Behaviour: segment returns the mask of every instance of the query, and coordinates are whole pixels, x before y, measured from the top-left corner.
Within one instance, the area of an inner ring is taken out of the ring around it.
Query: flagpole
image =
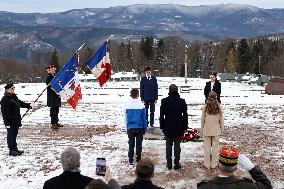
[[[38,96],[33,102],[34,103],[36,103],[40,97],[41,95],[42,97],[42,95],[46,89],[50,86],[50,82],[45,88]],[[29,111],[30,110],[32,109],[30,108],[28,109],[27,109],[25,113],[23,115],[21,119],[23,119],[25,116]]]
[[[40,97],[41,95],[42,97],[42,95],[50,85],[52,83],[50,82],[38,96],[33,102],[34,103],[36,103]],[[87,43],[83,43],[76,51],[75,53],[79,53],[85,45]],[[30,110],[32,108],[27,109],[27,110],[23,115],[21,119],[23,119],[27,114]]]
[[[78,72],[82,70],[85,66],[87,66],[86,62],[85,64],[79,67],[78,68]],[[110,40],[113,36],[113,34],[112,34],[107,38],[106,42],[109,42]],[[81,50],[80,48],[84,45],[86,46],[83,47],[87,46],[85,45],[86,43],[84,43],[78,50],[80,49]],[[87,43],[90,44],[92,42]],[[77,52],[77,51],[76,50],[76,52]]]

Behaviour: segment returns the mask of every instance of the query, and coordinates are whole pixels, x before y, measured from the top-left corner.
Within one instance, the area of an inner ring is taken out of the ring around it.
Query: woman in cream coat
[[[222,134],[224,129],[224,125],[223,110],[222,106],[218,103],[217,98],[217,94],[213,91],[212,90],[209,94],[208,99],[205,106],[202,108],[201,127],[203,133],[204,145],[204,166],[208,169],[212,168],[212,169],[216,167],[218,163],[218,155],[219,141],[220,137]]]

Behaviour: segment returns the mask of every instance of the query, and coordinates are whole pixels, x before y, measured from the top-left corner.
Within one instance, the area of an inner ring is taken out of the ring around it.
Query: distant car
[[[280,95],[284,95],[284,78],[278,77],[280,78],[271,78],[268,82],[265,88],[265,93],[267,94]]]

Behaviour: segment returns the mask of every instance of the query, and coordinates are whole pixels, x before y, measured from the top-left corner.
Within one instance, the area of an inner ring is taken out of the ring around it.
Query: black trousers
[[[155,104],[155,100],[151,100],[149,101],[145,101],[146,114],[147,122],[148,123],[149,123],[148,118],[149,112],[148,114],[149,110],[149,106],[150,108],[150,125],[153,125],[154,124],[154,120]]]
[[[127,132],[129,140],[128,142],[129,146],[128,153],[129,162],[132,163],[134,160],[134,154],[135,140],[136,138],[136,161],[139,161],[141,158],[142,148],[142,144],[144,132],[144,129],[142,128],[134,128],[132,129],[128,129]]]
[[[51,105],[50,110],[51,124],[55,125],[53,124],[58,124],[59,119],[58,118],[59,110],[59,106],[52,106]]]
[[[174,157],[175,155],[174,163],[175,165],[179,165],[180,156],[181,150],[180,145],[181,141],[181,137],[176,137],[166,136],[166,153],[167,165],[173,166],[172,165],[172,147],[174,144]]]
[[[11,127],[7,129],[7,141],[8,147],[10,151],[14,151],[17,150],[17,144],[16,140],[18,132],[19,127],[17,126],[9,126]]]

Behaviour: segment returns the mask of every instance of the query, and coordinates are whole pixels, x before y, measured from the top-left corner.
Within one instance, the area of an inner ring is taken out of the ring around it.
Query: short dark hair
[[[178,88],[175,84],[171,84],[169,87],[169,93],[178,93]]]
[[[152,161],[148,158],[144,158],[142,159],[137,163],[136,170],[137,177],[143,179],[147,179],[151,178],[154,172],[154,165]]]
[[[132,90],[131,88],[130,95],[132,98],[135,98],[139,96],[139,90],[137,88],[133,88]]]
[[[103,181],[100,179],[96,179],[92,181],[84,188],[87,189],[109,189],[108,185]]]
[[[217,72],[215,71],[210,74],[211,75],[215,75],[213,76],[217,77]]]
[[[145,73],[147,71],[151,71],[151,67],[149,66],[148,66],[144,69]]]

